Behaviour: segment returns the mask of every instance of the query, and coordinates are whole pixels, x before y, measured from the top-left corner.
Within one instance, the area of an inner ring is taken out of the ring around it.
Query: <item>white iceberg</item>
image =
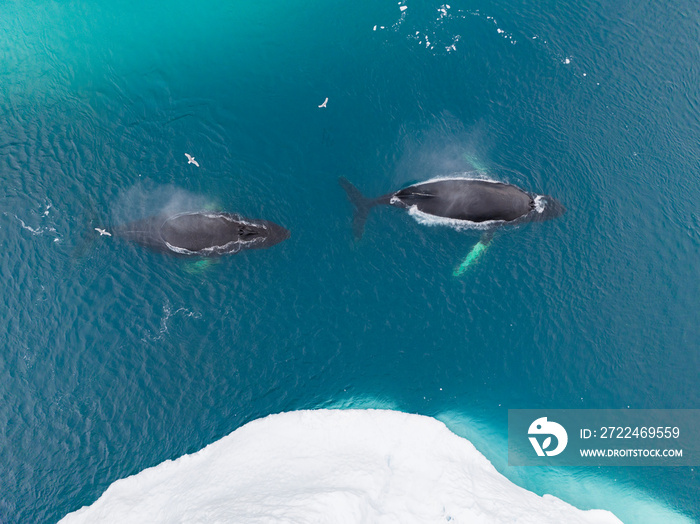
[[[130,477],[114,482],[96,502],[66,516],[60,523],[134,523],[217,522],[250,523],[288,522],[299,523],[411,523],[416,522],[489,523],[620,523],[612,513],[600,510],[580,510],[553,496],[539,496],[510,482],[467,440],[455,435],[442,423],[433,418],[394,411],[349,409],[300,411],[272,415],[249,423],[196,453],[163,463]]]

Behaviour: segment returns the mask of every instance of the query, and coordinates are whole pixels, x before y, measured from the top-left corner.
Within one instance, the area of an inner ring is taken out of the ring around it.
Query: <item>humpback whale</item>
[[[370,210],[376,205],[389,205],[409,210],[414,215],[437,218],[454,226],[465,228],[477,228],[491,230],[503,225],[534,221],[543,221],[561,216],[565,211],[564,207],[550,196],[531,194],[513,185],[490,180],[462,178],[438,178],[415,184],[374,199],[367,198],[345,178],[341,177],[339,181],[355,209],[353,229],[356,238],[361,238],[366,219]]]
[[[270,221],[244,218],[237,214],[221,212],[200,211],[157,215],[114,228],[113,233],[117,237],[132,241],[156,251],[173,255],[209,257],[236,253],[243,249],[254,249],[267,248],[289,238],[290,234],[288,230]]]
[[[438,178],[415,184],[389,194],[373,199],[367,198],[345,178],[341,177],[339,181],[355,209],[353,231],[356,238],[361,238],[369,211],[376,205],[389,205],[405,209],[421,222],[444,223],[459,228],[476,228],[484,230],[482,237],[453,272],[453,276],[459,277],[482,256],[491,240],[495,229],[504,225],[547,220],[561,216],[565,211],[564,206],[550,196],[529,193],[513,185],[491,180],[462,178]]]

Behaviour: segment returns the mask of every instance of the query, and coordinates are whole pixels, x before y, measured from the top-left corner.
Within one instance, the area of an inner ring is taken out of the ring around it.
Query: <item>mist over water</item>
[[[155,186],[149,187],[145,184],[139,184],[125,190],[116,200],[111,207],[111,222],[114,226],[145,218],[159,215],[172,216],[180,213],[210,210],[215,206],[214,199],[192,193],[174,186]]]
[[[506,467],[507,408],[697,408],[700,335],[697,262],[700,251],[700,156],[698,46],[700,31],[694,4],[506,3],[407,3],[405,12],[394,2],[229,4],[177,2],[149,3],[8,3],[0,16],[0,182],[0,342],[0,522],[52,522],[94,500],[115,480],[199,449],[251,420],[276,412],[319,407],[386,407],[435,416],[469,439],[506,475],[537,493],[551,493],[581,507],[607,508],[627,522],[654,522],[670,511],[700,520],[698,468],[608,468],[560,471]],[[500,230],[478,262],[459,280],[451,273],[479,239],[480,232],[422,225],[403,211],[385,206],[371,210],[362,240],[352,240],[352,208],[337,180],[343,175],[369,196],[383,195],[415,182],[458,173],[496,179],[560,200],[568,212],[555,220]],[[95,227],[112,227],[158,213],[203,206],[272,221],[291,230],[291,238],[271,248],[224,257],[204,271],[193,272],[180,260],[97,235]],[[200,168],[187,163],[186,152],[196,157]]]

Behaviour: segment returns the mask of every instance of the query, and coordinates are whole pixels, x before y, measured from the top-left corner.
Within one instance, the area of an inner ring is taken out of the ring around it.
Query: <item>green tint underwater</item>
[[[475,263],[478,259],[486,250],[488,244],[481,241],[478,241],[474,246],[462,262],[458,267],[453,273],[453,276],[457,277],[463,275],[468,269],[471,265]]]
[[[275,412],[327,406],[382,406],[435,416],[469,439],[509,478],[538,493],[552,493],[580,507],[609,509],[626,522],[700,521],[700,474],[696,468],[543,469],[506,466],[507,408],[700,408],[700,275],[700,20],[696,2],[504,1],[405,2],[404,12],[395,1],[149,2],[3,2],[0,8],[0,348],[0,522],[52,522],[94,500],[115,480],[199,449],[253,419]],[[559,219],[498,230],[485,255],[458,279],[451,275],[482,233],[421,224],[402,210],[380,205],[371,211],[361,241],[352,239],[352,208],[337,180],[343,175],[371,198],[429,178],[474,171],[562,201],[568,212]],[[95,232],[184,203],[273,221],[292,231],[289,239],[269,249],[243,252],[205,266],[155,253]],[[195,156],[201,167],[187,163],[186,153]]]

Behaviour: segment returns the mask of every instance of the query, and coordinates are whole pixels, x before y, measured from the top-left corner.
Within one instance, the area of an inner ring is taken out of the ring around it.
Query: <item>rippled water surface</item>
[[[250,420],[274,412],[325,406],[384,406],[441,417],[470,439],[504,472],[529,489],[552,493],[581,507],[602,507],[629,521],[653,521],[655,513],[640,501],[700,519],[700,478],[697,468],[603,468],[552,473],[504,466],[507,408],[700,408],[700,282],[697,259],[700,254],[700,17],[695,2],[451,2],[403,2],[324,2],[89,2],[5,2],[0,8],[0,278],[0,522],[51,522],[97,498],[111,482],[207,445]],[[500,231],[474,267],[458,280],[451,273],[479,238],[479,233],[422,225],[400,209],[385,207],[372,210],[361,242],[352,240],[352,209],[337,181],[342,174],[373,197],[414,182],[473,170],[561,200],[569,211],[557,220]],[[292,231],[290,240],[266,250],[243,252],[203,267],[96,234],[94,227],[110,227],[160,211],[176,201],[275,221]],[[188,165],[184,153],[193,154],[202,167]]]

